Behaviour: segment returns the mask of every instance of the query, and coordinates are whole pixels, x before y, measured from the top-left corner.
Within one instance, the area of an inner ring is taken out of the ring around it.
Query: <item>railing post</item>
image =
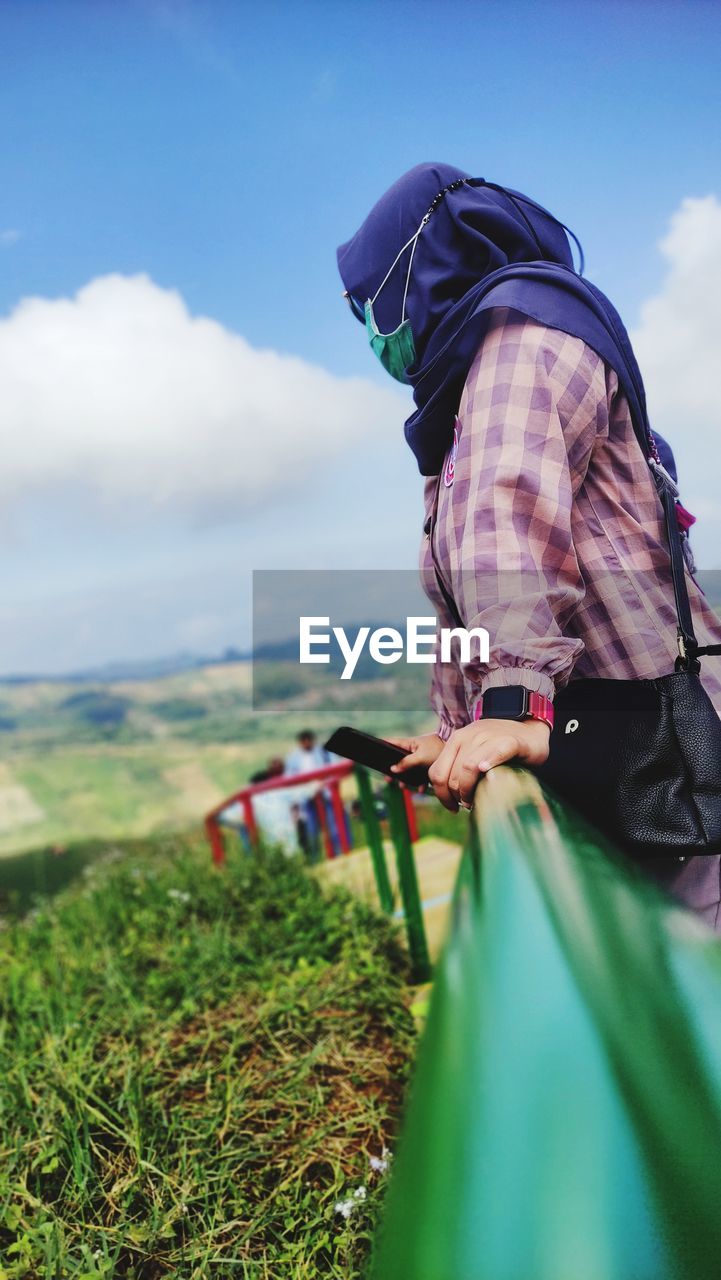
[[[331,795],[331,805],[336,825],[338,841],[341,852],[345,854],[350,851],[350,845],[346,826],[345,815],[340,794],[339,782],[334,780],[329,784]]]
[[[409,837],[412,843],[418,840],[419,836],[417,823],[416,812],[411,791],[407,788],[403,788],[402,793],[406,814]]]
[[[389,915],[393,910],[393,894],[389,879],[380,825],[375,809],[371,784],[367,770],[361,766],[356,766],[355,771],[363,820],[373,867],[379,902],[382,910]]]
[[[210,844],[213,862],[217,866],[224,865],[226,856],[223,835],[219,825],[214,818],[208,817],[205,823],[206,833]]]
[[[322,793],[318,792],[313,799],[321,833],[324,841],[327,859],[332,860],[335,856],[325,805],[325,800]]]
[[[249,841],[251,847],[256,847],[258,843],[258,833],[252,801],[250,797],[246,796],[242,801],[245,823]]]
[[[432,973],[423,918],[422,906],[416,872],[412,845],[409,834],[406,808],[400,787],[393,783],[388,783],[385,790],[389,814],[392,838],[395,848],[400,890],[405,919],[414,982],[426,982]]]

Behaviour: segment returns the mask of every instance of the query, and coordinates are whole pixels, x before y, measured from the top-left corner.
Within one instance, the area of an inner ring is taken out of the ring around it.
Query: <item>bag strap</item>
[[[638,423],[629,399],[629,409],[634,432],[651,471],[662,503],[671,561],[673,587],[677,620],[678,656],[675,669],[700,671],[699,657],[706,654],[721,654],[721,645],[699,646],[694,631],[685,573],[685,561],[676,511],[676,501],[679,493],[677,485],[663,466],[647,417],[645,392],[638,368],[634,363],[629,371],[636,402],[643,419]],[[623,336],[619,331],[613,315],[609,313],[607,317],[611,331],[623,349]]]
[[[721,654],[721,644],[700,647],[695,635],[691,608],[686,581],[685,562],[682,540],[676,512],[677,487],[673,479],[662,465],[656,444],[647,421],[644,422],[644,430],[640,429],[632,415],[633,428],[650,469],[662,504],[670,556],[677,624],[678,657],[676,661],[676,669],[698,672],[700,668],[699,658],[704,655]]]

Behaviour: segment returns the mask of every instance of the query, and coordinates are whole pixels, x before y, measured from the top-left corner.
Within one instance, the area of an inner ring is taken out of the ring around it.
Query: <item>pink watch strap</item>
[[[553,703],[548,698],[536,691],[530,691],[528,701],[529,717],[545,722],[552,730],[554,722],[554,712]]]

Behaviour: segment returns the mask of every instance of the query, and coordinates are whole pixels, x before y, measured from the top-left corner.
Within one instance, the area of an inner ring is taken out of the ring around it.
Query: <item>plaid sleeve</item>
[[[596,437],[609,429],[603,361],[580,340],[509,314],[488,332],[468,376],[460,408],[460,434],[451,496],[440,536],[439,560],[448,567],[451,592],[467,627],[486,627],[490,638],[490,661],[486,666],[473,659],[461,669],[471,687],[466,699],[470,710],[479,692],[501,684],[523,684],[549,697],[568,679],[584,645],[569,632],[569,624],[585,592],[572,535],[572,504],[584,478]]]

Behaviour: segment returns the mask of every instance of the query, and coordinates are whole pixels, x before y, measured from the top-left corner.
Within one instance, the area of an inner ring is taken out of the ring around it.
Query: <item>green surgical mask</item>
[[[409,319],[404,319],[398,328],[390,334],[381,334],[374,320],[372,303],[369,299],[365,304],[365,321],[371,347],[385,369],[395,379],[401,382],[407,382],[406,369],[414,363],[416,356],[413,335]]]
[[[365,302],[364,309],[366,327],[371,347],[385,369],[395,379],[404,383],[408,381],[406,371],[416,360],[415,346],[410,321],[406,316],[406,303],[413,259],[418,238],[429,217],[427,213],[416,231],[399,252],[373,297]],[[401,321],[398,327],[390,333],[384,334],[380,332],[374,318],[373,305],[404,252],[412,245],[403,298]]]

